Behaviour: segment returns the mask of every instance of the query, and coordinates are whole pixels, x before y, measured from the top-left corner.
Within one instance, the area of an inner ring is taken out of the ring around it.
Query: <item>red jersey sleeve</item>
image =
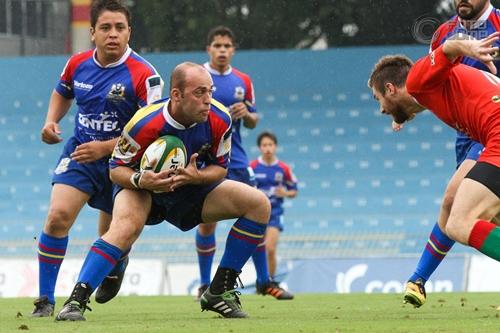
[[[450,70],[460,62],[460,58],[452,62],[447,58],[443,51],[443,47],[442,45],[428,55],[420,59],[414,64],[409,73],[406,84],[407,91],[411,95],[421,93],[433,89],[445,83],[449,76]]]

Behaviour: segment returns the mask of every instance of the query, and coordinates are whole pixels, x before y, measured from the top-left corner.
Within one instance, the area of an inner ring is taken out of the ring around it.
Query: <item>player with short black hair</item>
[[[55,301],[54,292],[58,273],[68,245],[68,234],[82,207],[86,204],[100,211],[99,222],[99,234],[103,234],[108,228],[111,220],[112,204],[112,185],[109,179],[108,161],[123,127],[139,108],[160,98],[162,91],[162,80],[154,68],[128,46],[131,31],[129,10],[118,0],[99,0],[92,3],[92,17],[91,38],[95,45],[94,49],[73,55],[66,63],[58,84],[51,95],[46,120],[41,132],[42,140],[48,144],[56,144],[61,142],[59,122],[67,113],[74,99],[78,105],[73,136],[68,139],[54,172],[50,205],[46,222],[38,241],[39,281],[39,298],[34,301],[33,317],[44,317],[53,315]],[[107,302],[118,293],[128,260],[127,251],[124,251],[115,268],[105,280],[96,295],[96,301],[102,303]]]
[[[266,233],[265,240],[269,271],[271,281],[269,285],[261,288],[270,288],[267,290],[258,290],[262,294],[270,294],[279,299],[293,299],[293,295],[280,287],[279,283],[276,279],[277,257],[277,249],[280,233],[284,230],[283,215],[284,212],[283,205],[284,198],[294,198],[297,194],[297,180],[290,167],[285,163],[279,160],[276,155],[277,145],[277,138],[271,131],[264,131],[258,135],[257,144],[260,150],[261,154],[257,159],[250,162],[250,166],[253,170],[256,178],[257,188],[267,195],[271,203],[271,215]]]

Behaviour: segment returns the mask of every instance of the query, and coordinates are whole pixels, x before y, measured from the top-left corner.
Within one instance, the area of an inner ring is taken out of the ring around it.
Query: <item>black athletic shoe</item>
[[[238,287],[237,281],[239,273],[232,269],[219,267],[210,285],[201,296],[200,301],[202,311],[214,311],[226,318],[244,318],[249,316],[242,310],[241,303],[239,299],[240,292],[234,289]]]
[[[87,305],[90,302],[89,297],[91,295],[92,291],[87,284],[79,282],[75,286],[71,295],[69,299],[65,302],[63,307],[58,314],[55,319],[57,321],[85,321],[86,319],[83,315],[86,309],[91,310]]]
[[[280,286],[278,282],[274,281],[269,281],[269,283],[262,285],[256,284],[256,289],[258,294],[265,295],[270,295],[274,297],[278,300],[292,300],[294,297],[294,295],[288,291],[287,291],[281,287]]]
[[[213,311],[218,313],[226,318],[245,318],[249,316],[244,312],[242,310],[241,304],[239,298],[240,292],[236,290],[232,290],[226,291],[219,295],[213,295],[208,288],[201,296],[200,301],[202,311]]]
[[[34,305],[35,307],[31,315],[33,317],[48,317],[53,316],[54,312],[54,304],[50,303],[47,296],[41,296],[34,301]]]
[[[126,268],[128,265],[129,260],[128,256],[123,260],[124,264],[124,268],[123,271],[116,275],[108,275],[103,281],[96,291],[95,300],[98,303],[105,303],[109,301],[117,295],[121,287],[125,272]]]

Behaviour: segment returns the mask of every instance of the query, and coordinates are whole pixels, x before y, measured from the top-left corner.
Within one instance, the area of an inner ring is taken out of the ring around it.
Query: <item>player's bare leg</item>
[[[484,185],[472,179],[465,178],[462,182],[458,190],[446,227],[446,231],[449,236],[462,244],[469,245],[469,239],[472,230],[477,220],[482,219],[491,220],[495,215],[494,210],[498,208],[499,198]]]
[[[405,292],[403,296],[403,302],[412,304],[415,307],[420,307],[425,303],[426,299],[425,283],[444,258],[454,242],[445,235],[446,224],[449,217],[452,205],[458,188],[463,179],[476,163],[476,161],[471,159],[465,159],[455,172],[448,183],[441,205],[438,220],[438,230],[433,229],[424,249],[421,257],[417,265],[415,273],[409,279],[405,287]],[[439,253],[433,248],[438,246]],[[429,251],[436,251],[435,253],[429,253]],[[438,239],[433,241],[433,237]],[[440,241],[440,245],[435,243]]]
[[[116,195],[113,210],[113,217],[108,231],[99,240],[95,242],[93,247],[94,249],[97,243],[112,250],[115,256],[114,260],[118,260],[122,252],[130,248],[133,243],[139,236],[143,228],[151,208],[151,194],[146,191],[141,191],[124,189]],[[78,281],[83,281],[76,284],[71,295],[66,301],[63,307],[56,317],[56,321],[78,321],[85,320],[84,314],[91,294],[101,281],[97,280],[93,281],[89,281],[81,276],[87,274],[82,268]],[[105,259],[103,268],[107,268],[106,273],[113,269]],[[87,256],[86,262],[92,254],[92,249]],[[100,271],[106,271],[101,267]]]
[[[54,184],[52,190],[49,211],[39,242],[38,261],[39,259],[39,286],[40,290],[39,297],[34,302],[35,307],[32,313],[32,317],[45,317],[53,315],[55,302],[54,295],[55,286],[60,266],[64,258],[68,241],[68,234],[70,229],[84,204],[88,201],[89,195],[71,186],[63,184]]]

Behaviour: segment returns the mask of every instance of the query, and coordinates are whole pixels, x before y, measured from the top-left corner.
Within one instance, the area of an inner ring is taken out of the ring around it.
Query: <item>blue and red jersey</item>
[[[239,102],[245,103],[250,113],[256,112],[255,103],[254,91],[251,79],[248,75],[230,66],[223,74],[210,67],[209,63],[205,63],[204,66],[211,74],[215,89],[213,94],[213,98],[221,103],[228,108],[232,105]],[[248,158],[242,145],[242,141],[240,131],[242,120],[238,119],[233,121],[232,130],[232,145],[231,158],[229,168],[234,169],[248,168]]]
[[[265,163],[260,156],[259,158],[250,162],[250,167],[254,170],[257,188],[266,194],[270,201],[272,208],[271,215],[282,215],[284,210],[282,206],[284,199],[276,196],[275,191],[277,187],[284,187],[288,190],[297,190],[297,180],[290,167],[286,164],[278,160],[271,164]]]
[[[488,8],[478,20],[472,24],[470,28],[466,29],[460,22],[460,18],[456,15],[439,27],[434,34],[429,51],[434,51],[448,39],[458,34],[465,34],[476,39],[482,39],[497,31],[500,31],[500,11],[490,4]],[[470,140],[464,133],[457,131],[456,149],[457,161],[457,165],[461,164],[465,158],[471,158],[468,154],[469,150],[475,143]],[[485,71],[489,71],[483,63],[475,59],[467,57],[461,57],[461,63]],[[497,72],[500,73],[500,62],[494,62],[497,68]],[[480,145],[474,149],[481,150]],[[496,46],[500,46],[498,41]]]
[[[430,48],[431,52],[441,45],[448,39],[453,36],[459,34],[465,34],[477,39],[482,39],[497,31],[500,31],[500,10],[496,9],[491,5],[490,5],[483,15],[468,29],[467,29],[462,25],[458,16],[456,15],[439,27],[434,34]],[[488,71],[487,67],[481,61],[467,57],[462,57],[461,63],[473,67],[483,70]],[[497,69],[500,69],[500,64],[496,62]],[[500,42],[496,41],[496,46],[500,46]]]
[[[231,117],[225,107],[219,102],[212,100],[211,108],[208,116],[208,120],[202,123],[196,123],[187,128],[175,120],[168,111],[170,99],[163,99],[141,109],[136,114],[126,125],[116,146],[110,162],[110,169],[119,166],[126,166],[135,169],[139,168],[142,155],[148,146],[158,138],[165,135],[172,135],[181,139],[185,146],[188,158],[195,153],[200,154],[197,160],[199,168],[209,165],[218,165],[227,169],[231,147]]]
[[[75,124],[74,135],[80,143],[99,140],[104,141],[118,137],[125,125],[132,117],[139,108],[161,98],[163,82],[154,67],[137,54],[128,48],[120,60],[104,67],[96,60],[96,50],[91,50],[74,55],[68,61],[61,75],[60,80],[55,89],[59,94],[68,99],[76,99],[78,110],[75,117]]]

